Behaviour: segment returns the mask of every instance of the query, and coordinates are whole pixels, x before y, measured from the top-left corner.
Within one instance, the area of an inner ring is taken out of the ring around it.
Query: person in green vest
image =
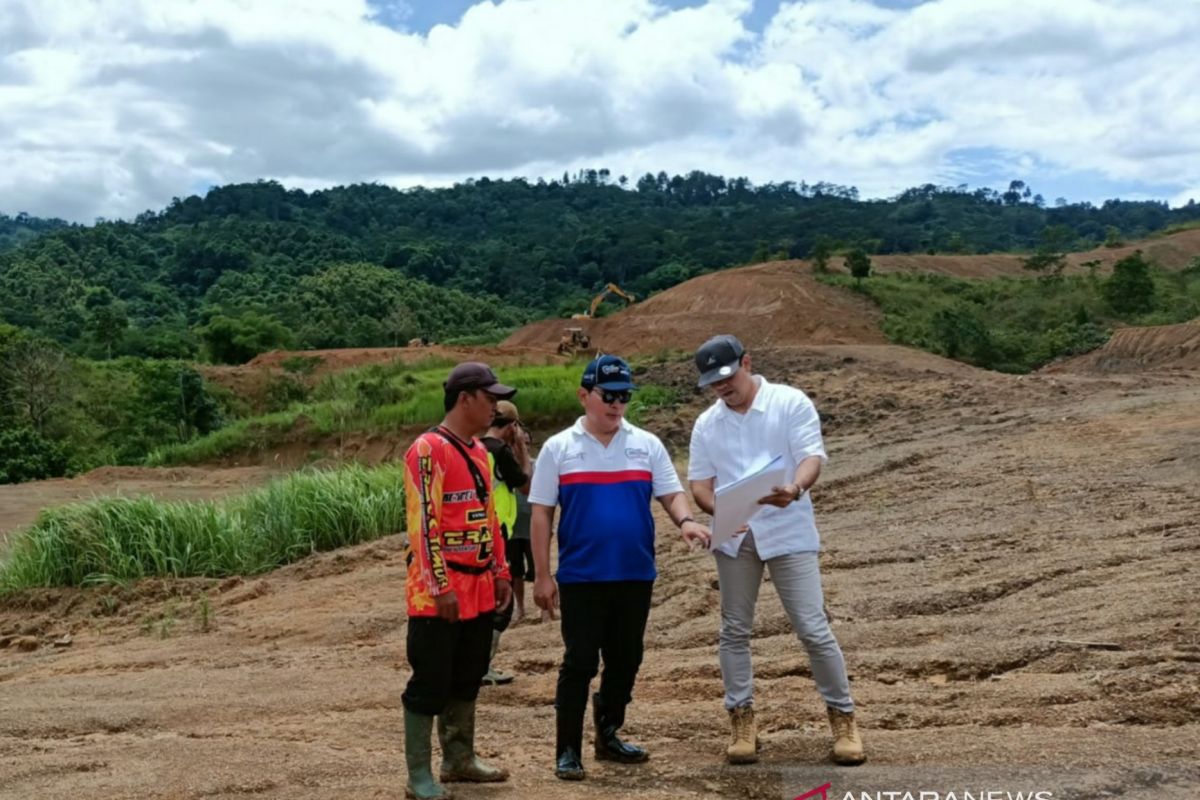
[[[532,562],[527,534],[523,552],[519,545],[510,549],[518,523],[519,507],[517,497],[528,493],[532,472],[525,429],[521,424],[517,407],[509,401],[499,401],[490,428],[481,440],[487,449],[493,472],[493,495],[496,512],[505,541],[508,557],[514,577],[515,596],[523,598],[525,572],[521,562],[526,559]],[[496,669],[493,663],[501,636],[512,621],[514,604],[510,603],[505,612],[495,614],[489,668],[481,680],[484,685],[504,685],[512,682],[513,676]]]

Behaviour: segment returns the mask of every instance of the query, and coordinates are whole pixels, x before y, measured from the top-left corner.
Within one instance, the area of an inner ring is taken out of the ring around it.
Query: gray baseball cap
[[[695,362],[700,375],[698,386],[702,388],[735,375],[741,366],[740,361],[745,352],[742,344],[734,335],[724,334],[712,337],[699,348],[695,355]]]

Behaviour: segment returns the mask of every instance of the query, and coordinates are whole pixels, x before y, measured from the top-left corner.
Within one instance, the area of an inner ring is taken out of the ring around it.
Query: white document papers
[[[769,463],[734,482],[716,489],[710,550],[714,550],[733,538],[739,528],[750,520],[753,515],[763,508],[757,501],[771,493],[772,488],[786,484],[783,456],[775,456]]]

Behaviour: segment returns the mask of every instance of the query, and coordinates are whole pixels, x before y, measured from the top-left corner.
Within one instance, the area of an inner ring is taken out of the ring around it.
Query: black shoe
[[[618,729],[614,726],[596,730],[595,755],[598,760],[603,760],[629,764],[646,762],[649,758],[648,752],[641,747],[623,742],[617,734]]]
[[[585,773],[579,752],[571,747],[567,747],[558,755],[555,772],[556,777],[561,780],[580,781],[585,780]]]
[[[595,755],[596,759],[630,764],[648,761],[649,755],[643,748],[623,742],[618,736],[618,732],[625,720],[624,706],[617,708],[605,707],[600,696],[599,692],[592,697],[595,739]]]

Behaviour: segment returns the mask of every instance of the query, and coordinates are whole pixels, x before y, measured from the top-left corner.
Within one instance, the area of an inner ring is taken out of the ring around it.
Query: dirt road
[[[1200,413],[1200,378],[1183,374],[1096,377],[1070,374],[1014,377],[982,373],[897,347],[764,351],[759,369],[810,390],[824,415],[831,462],[814,495],[824,545],[823,566],[828,603],[849,667],[871,761],[852,771],[827,765],[828,735],[808,667],[769,583],[762,594],[754,643],[760,723],[765,744],[760,765],[732,769],[720,761],[726,735],[716,650],[719,597],[709,556],[687,552],[668,528],[659,529],[660,577],[627,735],[652,750],[653,760],[641,767],[600,765],[587,756],[588,782],[567,785],[552,778],[552,696],[561,646],[555,624],[520,624],[505,637],[500,665],[520,674],[513,686],[482,691],[479,749],[514,771],[509,785],[459,789],[464,798],[736,797],[789,799],[830,781],[829,797],[891,791],[976,793],[1048,791],[1055,798],[1123,797],[1192,800],[1200,796]],[[404,782],[399,695],[405,679],[402,539],[391,537],[242,581],[152,582],[122,590],[32,592],[0,607],[0,636],[36,639],[36,651],[0,650],[0,797],[185,798],[401,798]],[[697,397],[683,414],[650,422],[678,447],[704,398]],[[690,365],[669,363],[654,380],[688,387]]]

